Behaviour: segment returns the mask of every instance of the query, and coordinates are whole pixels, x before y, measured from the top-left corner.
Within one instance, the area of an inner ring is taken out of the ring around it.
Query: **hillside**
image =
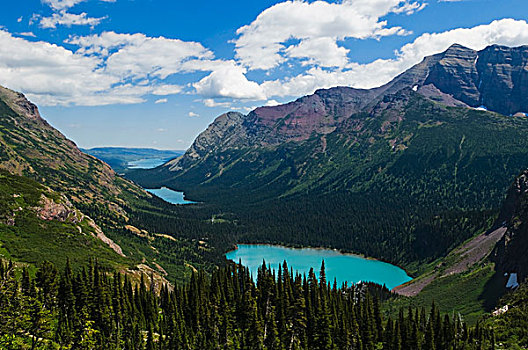
[[[170,205],[144,191],[141,187],[119,176],[104,162],[79,150],[75,144],[47,123],[40,115],[37,107],[26,99],[22,94],[0,87],[0,213],[0,241],[2,257],[36,266],[47,260],[63,267],[68,257],[76,269],[86,265],[91,258],[96,258],[106,269],[124,271],[138,279],[141,274],[154,275],[160,279],[165,278],[173,283],[181,283],[189,277],[193,269],[202,268],[210,269],[224,261],[221,252],[227,240],[223,235],[236,230],[229,228],[229,222],[213,226],[209,221],[213,209],[200,207],[189,210]],[[208,237],[217,232],[219,237]],[[218,242],[221,248],[213,249]]]
[[[508,187],[518,173],[528,166],[528,144],[525,139],[528,121],[522,111],[527,98],[523,95],[506,109],[498,100],[508,100],[524,89],[525,60],[521,59],[528,48],[489,47],[480,52],[454,45],[445,52],[428,57],[384,86],[369,90],[340,87],[322,90],[285,105],[258,108],[247,115],[230,112],[219,117],[198,137],[185,155],[153,170],[132,172],[129,177],[146,186],[167,186],[184,191],[191,199],[215,204],[235,213],[247,227],[247,233],[237,239],[246,242],[266,242],[331,247],[364,254],[415,268],[415,263],[434,260],[474,235],[487,229],[499,209]],[[485,105],[499,113],[476,109],[487,95],[495,95]],[[482,79],[483,83],[474,88],[474,79]]]

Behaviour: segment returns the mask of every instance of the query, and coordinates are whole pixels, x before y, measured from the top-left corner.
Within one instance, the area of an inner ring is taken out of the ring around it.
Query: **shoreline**
[[[224,253],[224,257],[228,254],[237,250],[238,250],[240,245],[259,246],[267,246],[284,248],[289,249],[303,249],[322,250],[326,250],[330,251],[337,252],[342,255],[352,256],[372,261],[376,261],[392,265],[404,271],[407,276],[412,279],[399,285],[394,287],[393,289],[404,285],[414,280],[420,276],[413,277],[406,268],[394,263],[385,260],[367,256],[363,254],[356,253],[345,251],[341,249],[331,248],[322,246],[314,247],[310,246],[294,245],[279,244],[267,243],[234,243],[234,248],[229,250]],[[235,261],[225,258],[230,261]]]

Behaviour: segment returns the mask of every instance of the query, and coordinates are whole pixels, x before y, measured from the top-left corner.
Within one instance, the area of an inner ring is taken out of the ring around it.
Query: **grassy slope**
[[[101,241],[93,236],[94,230],[85,219],[79,223],[55,220],[43,220],[37,216],[36,208],[40,207],[40,200],[43,195],[59,203],[61,199],[60,194],[50,190],[30,179],[0,171],[0,240],[2,257],[33,264],[37,264],[43,261],[51,261],[62,267],[65,263],[66,257],[70,258],[73,266],[78,267],[85,265],[89,258],[97,257],[103,266],[115,269],[120,269],[128,265],[128,261],[118,255]],[[8,224],[8,220],[14,218],[14,223]],[[83,233],[78,232],[80,228]]]
[[[192,270],[190,265],[210,269],[222,259],[221,252],[222,248],[211,253],[213,244],[208,238],[215,235],[216,227],[203,225],[212,214],[206,208],[203,215],[201,207],[192,211],[180,221],[180,210],[175,207],[154,199],[137,185],[116,175],[110,167],[101,161],[80,151],[75,144],[47,123],[39,116],[37,108],[21,95],[0,87],[0,169],[4,169],[13,174],[25,176],[31,187],[43,185],[55,191],[58,196],[65,195],[78,210],[94,219],[106,235],[120,245],[127,258],[122,258],[97,241],[88,240],[73,227],[63,224],[48,222],[44,225],[29,216],[19,223],[20,227],[3,227],[0,239],[3,245],[2,252],[20,261],[33,262],[47,258],[60,266],[67,257],[87,261],[87,257],[95,257],[121,267],[135,266],[143,263],[163,274],[167,271],[169,280],[181,282],[187,278]],[[148,229],[147,233],[137,234],[127,229],[125,225],[132,225],[141,230]],[[207,251],[196,242],[202,237],[208,241]],[[160,216],[160,211],[167,211],[166,216]],[[1,180],[0,185],[4,185],[5,178]],[[167,227],[166,222],[172,223]]]

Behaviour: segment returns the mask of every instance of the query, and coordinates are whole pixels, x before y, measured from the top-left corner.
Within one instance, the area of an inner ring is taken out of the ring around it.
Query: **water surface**
[[[191,204],[196,203],[198,202],[188,201],[190,200],[185,200],[183,192],[178,192],[173,190],[166,187],[163,187],[159,189],[144,189],[147,191],[159,197],[167,202],[174,204]]]
[[[327,280],[333,282],[335,277],[339,286],[346,281],[348,284],[368,281],[386,285],[390,289],[411,280],[404,270],[394,265],[371,259],[366,259],[356,255],[344,254],[334,250],[305,248],[300,249],[269,245],[257,245],[239,244],[237,250],[226,253],[226,258],[238,262],[240,258],[243,265],[249,268],[252,274],[256,279],[258,267],[262,265],[263,260],[275,270],[284,260],[296,271],[307,274],[312,266],[318,277],[321,264],[324,258]]]
[[[142,159],[128,162],[127,168],[130,169],[151,169],[161,165],[173,158],[148,158],[146,159]]]

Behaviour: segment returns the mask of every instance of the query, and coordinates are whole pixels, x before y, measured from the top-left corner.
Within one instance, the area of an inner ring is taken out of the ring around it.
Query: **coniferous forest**
[[[428,311],[424,308],[401,310],[397,319],[385,317],[380,308],[380,301],[391,296],[388,290],[368,284],[338,287],[325,279],[324,261],[318,276],[312,270],[306,277],[293,273],[286,264],[274,271],[263,263],[254,283],[248,269],[237,263],[219,269],[210,276],[200,272],[194,273],[189,284],[170,290],[165,286],[157,286],[145,276],[137,284],[119,273],[107,273],[93,260],[89,265],[74,274],[68,262],[62,272],[50,263],[42,263],[33,278],[28,270],[9,263],[1,263],[0,271],[0,348],[7,349],[290,349],[493,349],[495,340],[493,332],[482,326],[469,327],[456,315],[441,315],[434,303]]]

